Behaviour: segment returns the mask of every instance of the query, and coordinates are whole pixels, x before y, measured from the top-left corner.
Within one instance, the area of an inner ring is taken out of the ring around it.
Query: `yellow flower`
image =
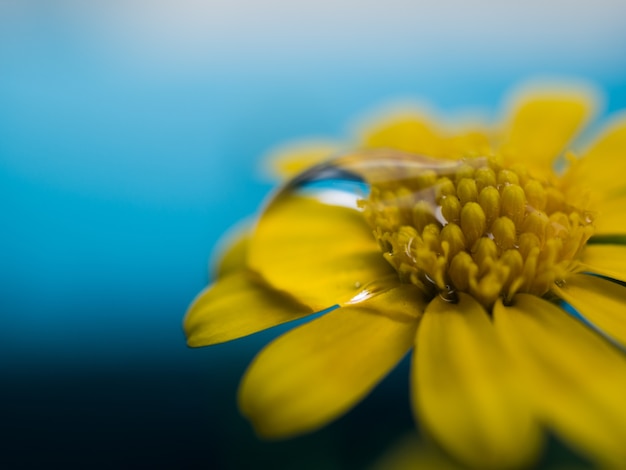
[[[626,462],[626,291],[626,280],[626,248],[617,236],[626,235],[626,118],[618,119],[577,157],[564,151],[592,113],[593,101],[588,94],[571,91],[526,93],[513,104],[504,125],[456,132],[435,126],[418,114],[395,115],[371,126],[349,152],[308,169],[286,184],[268,204],[251,232],[231,245],[218,269],[217,280],[196,298],[184,322],[189,346],[203,346],[228,341],[323,310],[330,310],[273,341],[256,357],[242,380],[238,404],[260,435],[271,438],[292,436],[319,428],[352,408],[412,349],[411,384],[412,407],[420,428],[460,461],[469,466],[506,468],[531,465],[541,452],[546,429],[602,465],[621,466]]]

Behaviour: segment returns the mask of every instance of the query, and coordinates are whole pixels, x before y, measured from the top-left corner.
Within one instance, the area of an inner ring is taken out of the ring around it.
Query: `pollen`
[[[388,180],[379,179],[371,187],[370,195],[360,203],[364,216],[371,227],[385,258],[396,270],[402,282],[411,283],[421,288],[427,296],[440,295],[451,302],[455,301],[457,292],[469,293],[489,310],[500,297],[509,304],[516,293],[523,292],[546,297],[555,283],[559,284],[580,266],[578,259],[584,246],[593,233],[593,215],[585,208],[578,208],[568,204],[564,195],[566,190],[556,177],[542,179],[533,177],[522,167],[505,168],[494,158],[474,158],[459,162],[456,167],[442,166],[439,171],[435,162],[422,172]]]

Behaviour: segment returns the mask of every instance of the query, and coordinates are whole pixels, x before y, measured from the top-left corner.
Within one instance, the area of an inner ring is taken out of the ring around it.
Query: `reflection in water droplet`
[[[297,176],[286,184],[274,198],[273,203],[279,202],[282,198],[297,195],[311,198],[328,205],[358,209],[358,200],[366,198],[369,193],[369,186],[361,176],[347,168],[339,167],[333,160],[314,166]]]

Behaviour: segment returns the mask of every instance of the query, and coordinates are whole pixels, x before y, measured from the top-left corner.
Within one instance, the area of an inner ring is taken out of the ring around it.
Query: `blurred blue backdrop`
[[[398,0],[294,3],[283,1],[135,2],[0,2],[0,374],[1,464],[24,467],[58,464],[86,467],[242,467],[253,465],[280,468],[360,468],[373,459],[397,436],[411,427],[408,399],[406,371],[396,371],[367,401],[326,430],[284,443],[259,443],[236,410],[235,393],[239,377],[256,351],[277,333],[273,330],[234,343],[201,350],[187,350],[180,325],[187,305],[208,282],[208,261],[219,236],[240,219],[254,213],[272,187],[260,170],[261,157],[277,146],[303,137],[348,138],[355,120],[389,102],[410,98],[444,111],[485,108],[493,116],[506,90],[532,77],[567,77],[595,84],[606,96],[604,115],[626,107],[626,4],[610,0],[584,5],[533,0],[519,4],[482,0],[423,3]]]

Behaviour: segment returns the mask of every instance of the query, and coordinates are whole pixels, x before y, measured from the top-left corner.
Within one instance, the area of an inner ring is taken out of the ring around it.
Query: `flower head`
[[[562,440],[605,465],[621,465],[626,459],[626,286],[626,249],[615,236],[626,235],[626,184],[622,177],[626,168],[626,119],[618,119],[579,155],[568,152],[570,142],[589,117],[594,104],[587,93],[559,92],[527,94],[517,101],[507,122],[494,128],[453,131],[438,128],[418,115],[401,115],[376,123],[351,150],[312,166],[290,179],[266,206],[253,229],[227,251],[214,284],[200,294],[188,311],[184,326],[191,347],[227,341],[320,311],[331,310],[274,340],[256,358],[243,378],[239,398],[240,408],[263,437],[286,437],[319,428],[355,405],[412,349],[411,394],[414,413],[423,430],[458,460],[470,466],[504,468],[531,465],[541,451],[545,429],[557,434]]]

